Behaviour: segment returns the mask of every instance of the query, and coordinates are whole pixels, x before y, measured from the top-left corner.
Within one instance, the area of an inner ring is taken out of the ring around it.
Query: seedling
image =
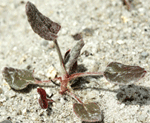
[[[52,21],[41,13],[38,10],[35,6],[35,5],[30,2],[27,2],[26,7],[26,14],[28,18],[28,20],[34,32],[38,34],[38,35],[46,40],[53,41],[57,50],[58,55],[59,57],[61,69],[61,76],[56,78],[52,80],[41,81],[35,80],[33,72],[34,71],[17,69],[9,67],[5,67],[2,73],[6,81],[10,86],[12,88],[16,90],[21,90],[27,87],[27,85],[32,84],[38,84],[52,82],[59,80],[60,82],[60,94],[67,94],[73,97],[73,98],[78,102],[73,105],[73,109],[76,115],[81,118],[82,121],[94,122],[101,121],[103,120],[102,116],[102,112],[97,104],[92,102],[86,104],[81,101],[73,92],[69,84],[70,81],[79,77],[90,76],[96,76],[103,75],[108,81],[119,84],[132,84],[136,82],[146,74],[146,73],[145,69],[138,66],[134,66],[124,65],[120,63],[116,62],[112,62],[107,66],[105,71],[103,72],[93,72],[77,73],[77,69],[78,65],[77,60],[80,54],[80,52],[83,46],[84,46],[84,42],[82,38],[77,43],[74,47],[66,52],[63,59],[58,43],[57,42],[57,34],[59,31],[61,27],[60,25]],[[49,98],[48,98],[46,93],[44,89],[38,87],[37,91],[40,96],[39,102],[40,106],[44,109],[48,108],[48,102],[56,102]]]

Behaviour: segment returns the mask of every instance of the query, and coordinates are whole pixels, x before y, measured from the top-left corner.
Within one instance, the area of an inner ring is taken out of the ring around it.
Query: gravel
[[[82,33],[85,45],[81,51],[81,55],[78,60],[89,72],[94,71],[103,71],[110,62],[114,61],[129,65],[138,65],[144,68],[148,71],[145,77],[138,82],[134,86],[126,87],[128,86],[122,87],[109,83],[104,77],[96,78],[88,77],[84,79],[90,83],[83,84],[89,89],[77,90],[73,92],[84,101],[82,102],[96,102],[100,107],[103,112],[104,118],[104,123],[150,123],[150,76],[149,72],[150,66],[150,10],[149,4],[150,0],[142,1],[144,0],[137,0],[132,2],[134,8],[130,11],[123,5],[121,0],[60,0],[45,0],[39,1],[35,0],[31,0],[43,14],[50,18],[57,23],[61,24],[62,28],[58,34],[58,41],[63,55],[68,49],[73,47],[76,43],[72,36],[78,33]],[[48,42],[41,38],[33,32],[27,20],[25,12],[25,3],[28,1],[16,0],[0,0],[0,67],[2,71],[5,66],[23,69],[27,68],[34,69],[34,74],[41,79],[48,79],[48,77],[52,77],[60,75],[60,68],[56,51],[52,42]],[[4,121],[9,119],[12,123],[39,123],[43,122],[50,123],[81,123],[81,121],[75,114],[72,109],[75,102],[72,98],[66,95],[59,95],[59,87],[54,85],[53,83],[45,84],[48,86],[42,86],[50,96],[51,94],[55,95],[51,98],[57,101],[47,110],[42,109],[38,103],[38,95],[35,86],[29,86],[28,89],[20,92],[12,90],[0,74],[0,122]],[[54,75],[48,75],[52,72],[47,73],[52,67],[53,65]],[[89,55],[85,55],[86,51]]]

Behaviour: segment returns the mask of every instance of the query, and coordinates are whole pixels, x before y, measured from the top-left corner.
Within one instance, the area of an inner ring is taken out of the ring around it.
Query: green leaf
[[[73,109],[76,115],[81,118],[82,121],[93,122],[102,121],[103,117],[102,118],[102,113],[99,107],[96,103],[92,103],[86,104],[75,103],[73,107]]]
[[[2,73],[4,78],[6,81],[10,86],[12,88],[16,90],[21,90],[27,87],[27,85],[28,85],[34,82],[33,73],[32,71],[21,69],[17,69],[10,67],[6,67],[4,68]]]
[[[111,62],[107,67],[105,71],[104,70],[104,75],[108,81],[113,82],[119,84],[133,84],[133,83],[138,81],[139,79],[140,81],[140,78],[144,77],[144,76],[146,73],[145,69],[138,66],[132,66],[126,65],[119,63],[115,62]]]

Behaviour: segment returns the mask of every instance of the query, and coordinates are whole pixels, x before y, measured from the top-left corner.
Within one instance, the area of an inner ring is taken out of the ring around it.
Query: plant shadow
[[[139,106],[146,105],[150,105],[150,89],[149,87],[139,86],[132,84],[133,85],[128,85],[120,86],[120,87],[117,91],[117,92],[116,96],[118,100],[126,105],[141,105]]]
[[[38,87],[38,85],[36,84],[29,84],[27,87],[21,90],[16,90],[12,88],[11,89],[17,93],[24,93],[25,94],[31,92],[31,90]]]
[[[53,88],[59,85],[53,85],[55,86],[49,85],[43,85],[33,84],[29,84],[27,87],[21,90],[16,90],[12,88],[11,89],[17,93],[23,93],[24,94],[29,93],[33,90],[31,89],[34,89],[38,87],[49,87]]]
[[[117,100],[126,105],[141,105],[139,106],[146,105],[150,105],[150,87],[138,86],[133,84],[131,85],[122,85],[118,88],[120,89],[113,90],[101,88],[93,87],[94,88],[88,87],[84,87],[79,89],[89,89],[89,88],[94,90],[101,91],[107,91],[111,92],[116,93],[116,96]]]

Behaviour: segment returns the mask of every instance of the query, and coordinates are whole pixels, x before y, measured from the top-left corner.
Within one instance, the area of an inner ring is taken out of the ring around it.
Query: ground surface
[[[104,115],[104,123],[150,123],[150,73],[149,75],[150,64],[150,0],[139,0],[133,1],[133,7],[132,11],[128,11],[121,1],[122,0],[43,0],[39,1],[35,0],[31,0],[43,14],[49,17],[54,21],[61,24],[62,28],[58,35],[59,35],[58,42],[62,52],[64,54],[66,50],[73,47],[77,42],[72,37],[74,34],[82,32],[85,45],[82,50],[79,59],[79,64],[83,64],[87,71],[103,71],[109,62],[114,61],[129,65],[138,65],[146,69],[148,72],[145,77],[133,86],[129,87],[124,86],[122,87],[110,83],[102,77],[100,78],[84,78],[91,83],[87,83],[83,85],[90,88],[89,89],[77,90],[74,92],[85,102],[94,102],[98,103]],[[46,41],[33,32],[27,20],[25,12],[25,3],[28,1],[14,0],[0,0],[0,68],[1,70],[6,66],[23,69],[27,67],[31,66],[31,69],[35,69],[35,75],[43,79],[47,79],[46,75],[48,70],[52,65],[60,75],[59,70],[60,69],[57,55],[53,43]],[[18,93],[9,88],[2,76],[2,74],[0,74],[0,122],[9,118],[14,123],[20,122],[27,123],[35,123],[39,122],[54,123],[81,123],[80,119],[73,113],[72,106],[75,101],[70,97],[66,95],[59,95],[59,88],[51,83],[47,85],[53,87],[44,87],[49,95],[54,94],[53,99],[57,101],[52,107],[52,111],[48,111],[41,109],[38,103],[38,95],[36,91],[36,87],[31,88],[27,93]],[[132,99],[121,101],[122,97],[118,94],[126,95],[129,90],[132,94]],[[139,95],[134,96],[134,92]],[[91,89],[94,87],[98,89]]]

